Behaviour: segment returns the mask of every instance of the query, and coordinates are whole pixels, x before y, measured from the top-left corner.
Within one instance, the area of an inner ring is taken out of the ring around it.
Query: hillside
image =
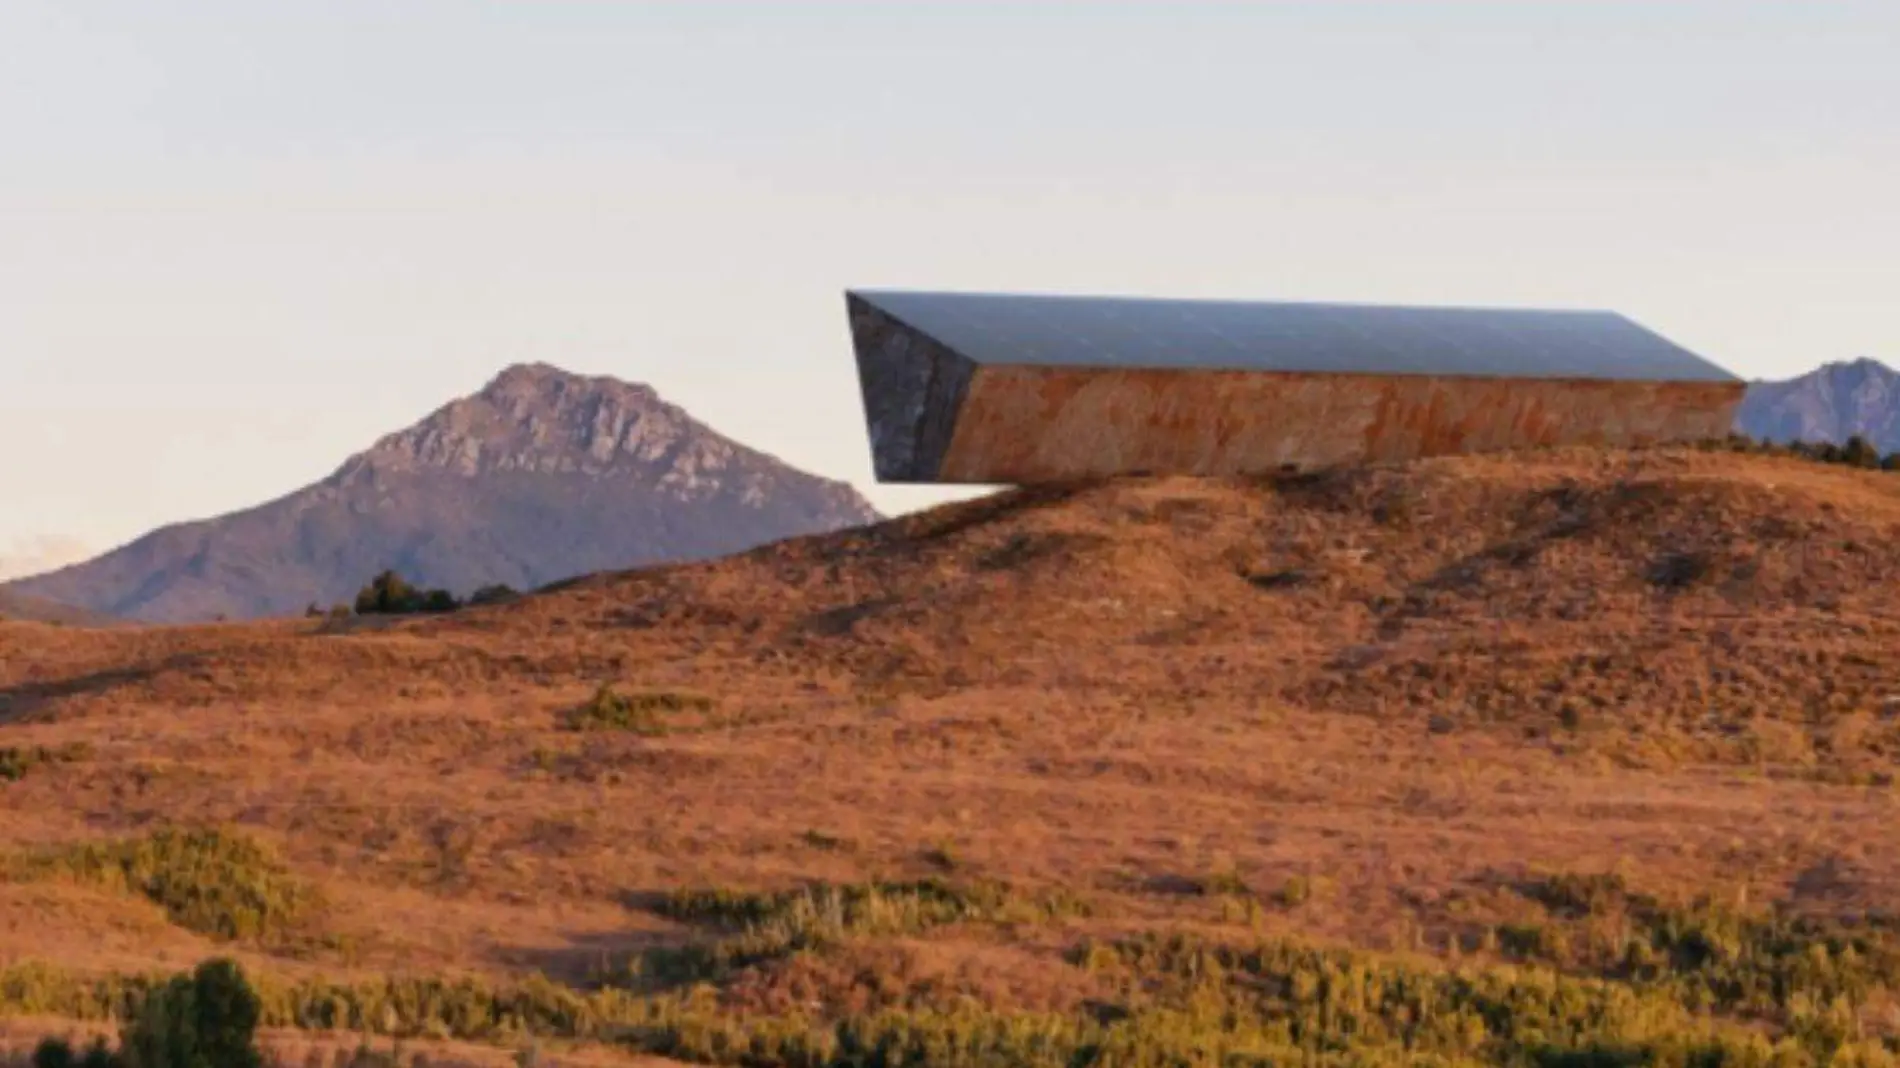
[[[0,621],[51,623],[72,626],[104,626],[121,624],[122,621],[97,613],[49,601],[18,595],[0,588]]]
[[[1863,436],[1883,454],[1900,451],[1900,373],[1872,359],[1829,364],[1786,382],[1752,382],[1737,415],[1737,430],[1754,438],[1782,442],[1797,441],[1845,443],[1850,436]]]
[[[245,512],[160,529],[100,558],[0,588],[133,619],[170,622],[281,616],[349,600],[371,575],[393,567],[418,584],[463,594],[492,583],[527,589],[582,573],[723,555],[777,539],[860,524],[877,515],[849,486],[799,472],[717,434],[644,386],[568,374],[544,365],[519,365],[503,372],[477,394],[448,404],[414,426],[386,437],[318,483]]]
[[[1900,476],[1770,458],[1662,450],[1449,459],[1358,472],[1228,483],[1157,480],[1022,491],[703,563],[592,577],[516,603],[394,623],[293,621],[117,632],[1,627],[0,744],[42,755],[0,800],[0,915],[0,990],[33,991],[40,1014],[93,1015],[111,1003],[71,977],[139,973],[230,951],[272,982],[279,1024],[329,1020],[506,1043],[505,1013],[562,1035],[700,1062],[850,1064],[851,1043],[890,1043],[922,1064],[1206,1063],[1211,1051],[1351,1064],[1746,1063],[1878,1060],[1900,1036],[1900,823],[1893,819],[1900,717]],[[224,913],[97,876],[77,842],[143,842],[140,864],[223,872],[266,904]],[[224,838],[187,846],[152,834],[170,824],[223,827]],[[470,977],[455,988],[390,985],[417,975]]]

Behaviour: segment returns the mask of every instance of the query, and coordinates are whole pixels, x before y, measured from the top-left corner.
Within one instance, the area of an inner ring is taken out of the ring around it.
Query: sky
[[[1900,3],[1851,2],[1109,3],[638,3],[448,0],[0,1],[0,573],[112,547],[158,525],[258,504],[330,473],[345,457],[522,360],[646,382],[720,431],[815,473],[851,480],[887,511],[919,507],[942,494],[873,483],[841,292],[855,286],[1616,309],[1746,377],[1789,377],[1831,360],[1900,356]]]

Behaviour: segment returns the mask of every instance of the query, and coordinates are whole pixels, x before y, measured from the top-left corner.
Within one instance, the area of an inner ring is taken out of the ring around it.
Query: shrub
[[[355,610],[358,615],[389,615],[449,612],[460,606],[453,594],[441,589],[423,590],[412,585],[394,570],[386,570],[377,576],[356,595]]]
[[[127,1068],[260,1068],[263,1059],[255,1044],[255,1032],[261,1016],[261,1001],[235,962],[220,959],[203,962],[190,976],[178,976],[148,996],[122,1038],[121,1059]]]
[[[0,782],[18,782],[35,769],[82,761],[90,757],[90,746],[81,741],[56,748],[41,746],[0,748]]]
[[[103,1038],[95,1039],[83,1055],[77,1055],[68,1041],[56,1038],[49,1038],[42,1041],[34,1051],[31,1062],[34,1068],[120,1068],[122,1063]]]
[[[651,691],[621,694],[608,684],[602,684],[588,700],[567,714],[566,726],[572,730],[618,730],[644,735],[660,735],[668,732],[669,726],[662,715],[686,712],[709,712],[714,702],[706,696],[670,691]]]
[[[18,859],[12,866],[18,876],[63,878],[133,892],[161,906],[173,923],[200,933],[224,939],[278,939],[290,934],[313,912],[318,902],[314,891],[289,873],[270,851],[249,838],[216,830],[162,830],[145,838],[79,844]]]
[[[963,922],[1004,923],[1034,921],[1088,912],[1084,902],[1067,894],[1025,895],[1001,883],[982,881],[958,882],[932,878],[909,882],[848,884],[821,883],[778,893],[747,893],[718,888],[678,891],[660,905],[660,913],[681,921],[726,928],[726,935],[712,942],[650,952],[630,965],[665,981],[719,978],[733,970],[805,952],[822,950],[853,938],[916,935],[935,928]]]
[[[1876,468],[1880,466],[1881,458],[1879,451],[1861,435],[1852,435],[1841,449],[1840,462],[1852,466],[1867,468]]]
[[[494,584],[480,587],[471,594],[467,603],[472,606],[502,603],[514,600],[521,596],[519,592],[506,584]]]

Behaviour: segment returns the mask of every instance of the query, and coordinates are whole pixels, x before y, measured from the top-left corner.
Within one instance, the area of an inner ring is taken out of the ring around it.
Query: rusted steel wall
[[[1135,370],[979,365],[967,379],[947,447],[931,474],[931,456],[918,455],[911,480],[953,483],[1036,483],[1134,473],[1217,476],[1275,471],[1288,464],[1304,467],[1553,445],[1639,445],[1723,436],[1745,389],[1741,382],[1689,383]]]

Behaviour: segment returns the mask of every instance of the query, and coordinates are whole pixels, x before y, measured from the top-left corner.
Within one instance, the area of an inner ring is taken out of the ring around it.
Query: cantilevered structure
[[[852,290],[846,297],[877,478],[883,482],[1027,484],[1123,474],[1235,475],[1358,462],[1567,444],[1638,445],[1724,436],[1746,384],[1719,367],[1615,313]]]

